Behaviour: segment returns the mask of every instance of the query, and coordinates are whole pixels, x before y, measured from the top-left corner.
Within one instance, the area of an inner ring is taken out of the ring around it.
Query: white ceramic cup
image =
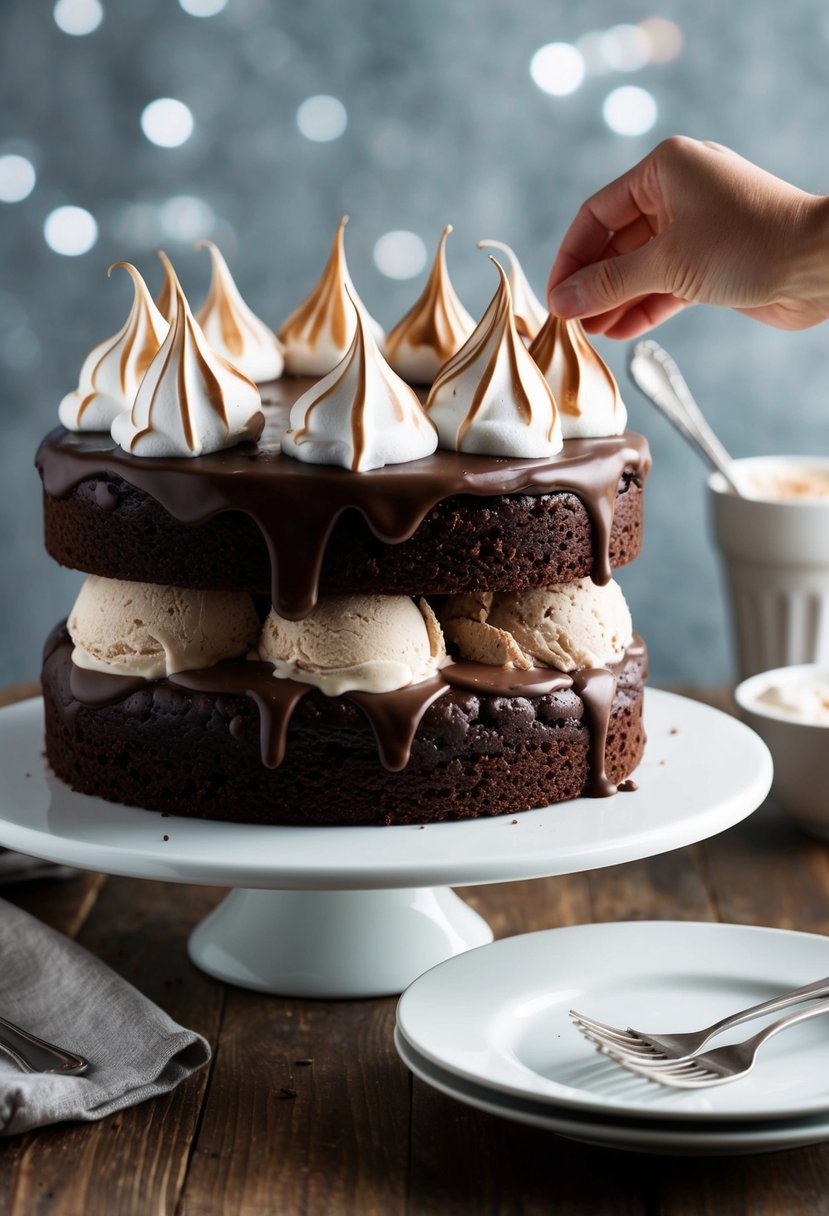
[[[775,765],[771,796],[803,829],[829,839],[829,726],[801,719],[759,699],[766,690],[773,688],[782,690],[810,683],[825,686],[829,681],[829,664],[806,664],[762,672],[740,683],[734,693],[743,720],[757,732],[769,748]]]
[[[782,666],[815,662],[829,665],[829,497],[746,498],[732,493],[721,476],[715,473],[708,480],[710,510],[714,535],[723,563],[730,607],[739,678]],[[829,482],[829,457],[774,456],[735,460],[735,476],[754,488],[761,479],[795,471]]]

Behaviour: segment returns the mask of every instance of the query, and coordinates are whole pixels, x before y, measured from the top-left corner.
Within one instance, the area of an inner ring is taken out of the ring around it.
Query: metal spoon
[[[628,370],[631,377],[638,388],[668,419],[674,426],[703,456],[708,463],[721,474],[734,494],[741,497],[754,497],[735,469],[733,460],[703,415],[692,395],[677,365],[667,352],[651,339],[635,343],[629,356]]]
[[[40,1038],[4,1018],[0,1017],[0,1052],[12,1059],[24,1073],[53,1073],[61,1075],[79,1075],[86,1071],[90,1063],[83,1057]]]

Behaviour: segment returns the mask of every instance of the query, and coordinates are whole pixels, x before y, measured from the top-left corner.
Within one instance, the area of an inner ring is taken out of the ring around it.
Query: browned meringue
[[[313,291],[279,328],[277,336],[284,348],[286,373],[300,375],[325,375],[344,357],[352,342],[356,326],[355,309],[359,311],[377,342],[383,342],[384,331],[370,315],[356,292],[349,273],[345,257],[343,233],[349,216],[344,216],[339,223],[328,260],[322,276]]]
[[[115,418],[112,424],[112,438],[126,451],[136,456],[159,457],[179,456],[192,457],[218,451],[259,437],[265,423],[258,389],[245,375],[210,347],[191,311],[177,278],[175,278],[174,313],[167,338],[151,363],[142,381],[132,410]]]
[[[385,355],[392,367],[405,379],[413,383],[431,384],[443,364],[456,353],[474,330],[475,321],[461,303],[449,279],[445,256],[446,239],[453,229],[451,224],[446,226],[440,238],[434,262],[423,292],[413,306],[390,332],[385,343]]]
[[[212,277],[208,298],[195,315],[211,347],[255,382],[262,383],[276,379],[282,375],[284,360],[281,344],[269,327],[255,315],[242,298],[223,256],[217,246],[209,240],[200,240],[196,248],[208,248],[212,261]]]
[[[126,321],[118,333],[96,346],[86,359],[81,370],[78,388],[64,397],[59,406],[60,421],[71,431],[109,431],[115,416],[130,411],[144,375],[166,336],[169,326],[154,304],[142,277],[134,265],[119,261],[109,268],[109,275],[116,265],[126,270],[132,279],[134,290],[133,304]]]
[[[528,343],[534,339],[544,324],[548,313],[533,291],[518,259],[511,247],[498,240],[487,239],[477,242],[478,248],[493,248],[505,253],[509,263],[508,279],[512,296],[513,311],[518,332]]]
[[[297,400],[291,410],[289,431],[281,438],[283,454],[310,463],[336,465],[357,472],[420,459],[434,452],[437,446],[437,436],[415,393],[394,371],[385,360],[362,314],[355,311],[356,321],[354,336],[347,354],[337,366]]]
[[[438,429],[441,447],[461,451],[495,456],[538,457],[553,454],[562,449],[562,435],[554,395],[517,332],[511,306],[510,287],[505,273],[495,258],[490,258],[499,275],[499,286],[478,326],[462,348],[446,363],[432,386],[426,405],[427,414]]]
[[[540,368],[555,396],[560,411],[564,438],[591,438],[621,434],[627,425],[627,412],[622,400],[613,374],[590,343],[579,321],[561,319],[551,314],[530,347],[530,353]]]
[[[156,253],[162,263],[164,271],[164,279],[161,288],[155,301],[155,306],[168,323],[172,322],[175,309],[175,294],[177,279],[175,271],[169,258],[165,252],[159,249]]]

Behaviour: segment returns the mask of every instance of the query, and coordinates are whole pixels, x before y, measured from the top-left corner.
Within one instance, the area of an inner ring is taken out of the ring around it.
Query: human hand
[[[695,302],[727,306],[784,330],[810,327],[829,317],[829,200],[803,192],[719,145],[674,136],[660,144],[636,166],[585,201],[564,238],[549,276],[547,296],[551,311],[562,317],[580,317],[587,331],[622,339],[634,337]]]

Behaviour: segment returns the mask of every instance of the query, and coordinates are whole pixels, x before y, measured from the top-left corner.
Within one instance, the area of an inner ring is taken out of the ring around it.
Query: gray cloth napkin
[[[0,899],[0,1014],[33,1034],[86,1057],[91,1064],[84,1076],[64,1077],[48,1074],[23,1074],[0,1050],[0,1136],[14,1135],[39,1126],[69,1120],[91,1121],[168,1091],[209,1062],[211,1049],[204,1038],[175,1024],[170,1017],[86,950],[16,907]]]

